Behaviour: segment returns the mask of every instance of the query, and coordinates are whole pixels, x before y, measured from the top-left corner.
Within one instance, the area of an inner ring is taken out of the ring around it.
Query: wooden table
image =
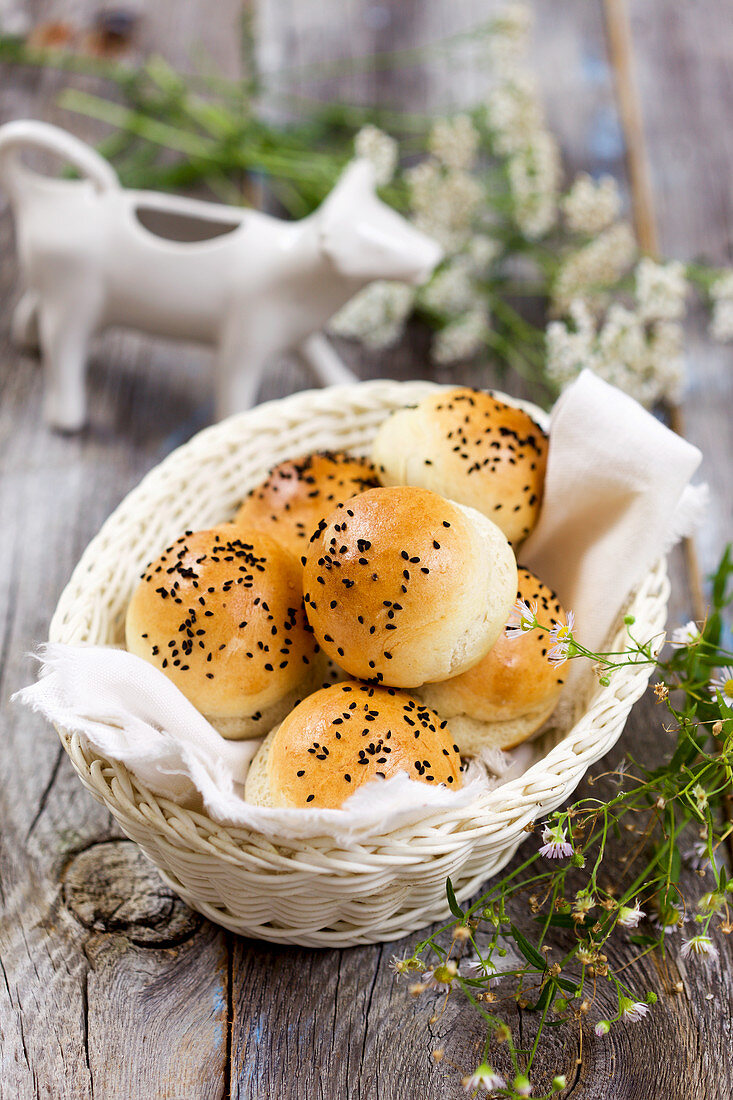
[[[1,768],[0,1096],[6,1100],[36,1097],[200,1100],[218,1097],[387,1100],[461,1096],[460,1074],[475,1063],[481,1031],[469,1007],[456,995],[434,1020],[431,1002],[411,1000],[385,963],[408,944],[335,951],[288,949],[240,939],[199,918],[173,897],[111,819],[81,788],[52,730],[39,719],[8,704],[9,694],[35,676],[29,649],[45,637],[53,607],[85,545],[123,495],[170,450],[210,421],[210,359],[201,351],[153,344],[134,335],[109,335],[99,341],[90,373],[91,425],[79,436],[51,435],[40,422],[41,378],[36,362],[11,348],[7,328],[18,289],[10,217],[2,206],[0,282],[0,464],[0,680],[3,711]],[[733,23],[729,5],[716,0],[674,5],[662,0],[616,0],[537,0],[536,62],[552,125],[561,139],[569,170],[609,170],[621,181],[643,245],[672,255],[730,263],[733,234]],[[674,946],[663,963],[643,961],[639,985],[660,995],[650,1020],[600,1041],[587,1038],[579,1065],[577,1036],[559,1029],[543,1068],[568,1074],[568,1097],[644,1100],[733,1095],[731,1052],[733,978],[729,946],[722,942],[720,966],[708,972],[685,965]],[[257,47],[265,69],[427,42],[482,20],[496,5],[466,0],[258,0]],[[707,343],[701,317],[688,325],[690,384],[684,407],[685,433],[703,448],[714,503],[697,543],[701,569],[708,572],[732,530],[733,368],[730,350]],[[241,0],[158,0],[144,16],[140,49],[159,49],[176,65],[192,64],[197,48],[229,76],[239,72],[238,25]],[[440,55],[418,67],[303,83],[302,92],[449,108],[480,97],[485,74],[475,65],[456,74]],[[90,129],[54,106],[57,90],[70,79],[46,71],[5,70],[0,88],[1,119],[34,116],[64,122],[86,136]],[[492,380],[482,371],[437,372],[427,365],[419,336],[380,357],[344,348],[363,377],[426,375],[485,384]],[[612,764],[627,746],[649,760],[664,749],[657,711],[643,700],[634,711]],[[697,580],[681,550],[672,555],[672,624],[692,616]],[[64,19],[82,25],[91,18],[91,0],[37,0],[36,19]],[[304,384],[296,369],[284,363],[270,379],[262,396],[279,396]],[[521,1013],[515,1023],[525,1042],[535,1025]]]

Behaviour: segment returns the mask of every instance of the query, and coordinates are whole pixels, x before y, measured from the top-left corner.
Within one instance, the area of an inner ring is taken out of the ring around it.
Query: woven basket
[[[448,915],[444,883],[450,875],[459,898],[467,898],[510,859],[523,838],[525,825],[544,816],[571,795],[588,767],[605,754],[618,738],[634,701],[643,693],[650,673],[647,667],[624,667],[613,676],[609,687],[590,686],[574,725],[566,734],[550,733],[536,743],[537,761],[520,777],[451,812],[433,813],[418,825],[397,830],[354,848],[339,849],[330,838],[296,841],[221,824],[150,793],[120,764],[98,757],[77,734],[58,730],[80,779],[156,865],[164,881],[193,908],[232,931],[275,942],[317,946],[344,946],[393,940]],[[119,644],[123,639],[126,607],[144,565],[184,530],[205,528],[230,518],[244,495],[279,461],[321,448],[366,453],[379,424],[392,410],[415,403],[438,388],[430,383],[380,381],[302,393],[264,405],[206,430],[172,454],[129,494],[87,548],[60,600],[50,628],[51,641],[73,644]],[[650,636],[663,629],[669,587],[663,562],[644,579],[630,605],[640,636]],[[522,404],[540,422],[547,420],[541,410]],[[624,645],[622,630],[612,648]]]

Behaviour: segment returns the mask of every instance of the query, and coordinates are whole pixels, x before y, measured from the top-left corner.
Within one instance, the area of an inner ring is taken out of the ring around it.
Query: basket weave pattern
[[[233,931],[269,941],[314,946],[345,946],[396,939],[448,914],[444,881],[451,876],[459,898],[467,898],[512,857],[529,822],[540,819],[570,796],[589,766],[605,754],[618,739],[633,703],[645,690],[650,670],[643,666],[619,669],[607,687],[592,687],[568,733],[539,741],[538,760],[522,776],[480,796],[468,806],[432,814],[418,825],[396,830],[346,850],[327,838],[296,841],[221,824],[149,792],[121,764],[98,757],[77,734],[58,730],[82,783],[109,809],[126,835],[140,845],[169,885],[195,909]],[[392,410],[416,403],[437,387],[429,382],[400,383],[384,381],[308,392],[267,404],[205,430],[155,468],[121,504],[88,547],[62,595],[51,624],[50,640],[70,644],[121,644],[126,607],[144,566],[185,529],[202,529],[231,518],[243,496],[278,462],[320,448],[365,454],[380,423]],[[663,561],[643,580],[630,605],[641,638],[663,629],[669,586]],[[543,423],[545,415],[532,406],[516,401]],[[611,648],[623,645],[623,630]]]

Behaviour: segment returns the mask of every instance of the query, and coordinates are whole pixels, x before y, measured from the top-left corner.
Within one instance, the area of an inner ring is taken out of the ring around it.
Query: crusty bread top
[[[305,608],[318,640],[329,656],[354,677],[400,687],[412,687],[457,673],[482,657],[498,636],[514,599],[516,567],[512,551],[500,530],[483,516],[423,489],[406,486],[368,490],[332,512],[313,537],[304,568]]]
[[[514,546],[523,541],[535,525],[541,504],[548,451],[548,437],[526,412],[498,400],[486,392],[460,388],[431,395],[411,409],[400,410],[384,421],[373,444],[372,458],[383,484],[411,484],[431,489],[443,496],[479,510],[499,526]]]
[[[269,741],[267,764],[269,805],[301,807],[338,807],[362,784],[376,778],[388,778],[402,770],[412,778],[432,785],[444,783],[452,789],[461,788],[461,761],[447,726],[434,712],[405,693],[392,689],[349,681],[316,691],[300,703],[283,722]]]
[[[321,520],[337,506],[353,496],[379,484],[375,469],[368,460],[334,452],[318,452],[280,463],[270,473],[264,482],[250,491],[236,515],[235,523],[251,529],[263,530],[275,538],[300,559],[307,551],[309,540]]]
[[[226,718],[249,716],[283,697],[305,680],[317,647],[304,613],[301,592],[301,570],[295,558],[275,540],[260,532],[247,533],[229,523],[209,530],[185,533],[147,567],[128,607],[126,623],[127,649],[160,668],[204,715]]]

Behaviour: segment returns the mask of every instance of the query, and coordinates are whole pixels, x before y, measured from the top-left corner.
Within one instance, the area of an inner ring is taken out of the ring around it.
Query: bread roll
[[[159,558],[147,567],[128,607],[126,622],[127,649],[161,669],[224,737],[235,739],[261,736],[321,679],[323,658],[315,658],[318,648],[304,613],[301,594],[301,569],[292,555],[271,538],[259,532],[248,535],[228,524],[207,531],[188,532],[167,548]]]
[[[379,484],[374,467],[366,460],[342,453],[320,452],[281,463],[272,470],[265,481],[250,492],[238,511],[235,524],[263,531],[279,541],[299,559],[307,552],[310,537],[321,520],[337,506],[353,496]]]
[[[339,807],[361,785],[376,778],[388,778],[404,770],[411,778],[434,785],[443,783],[455,790],[462,786],[460,757],[446,725],[428,708],[403,692],[351,681],[317,691],[304,700],[269,734],[252,762],[245,785],[245,800],[261,805],[297,807]]]
[[[480,660],[498,638],[514,601],[516,588],[516,563],[508,542],[496,526],[479,513],[448,501],[429,491],[413,487],[375,488],[353,498],[323,521],[309,548],[303,575],[306,610],[318,640],[328,656],[355,678],[406,688],[456,675]]]
[[[512,748],[528,738],[544,723],[555,707],[564,681],[562,671],[547,658],[552,644],[545,630],[532,630],[511,638],[503,633],[485,657],[477,664],[459,676],[439,683],[424,685],[418,696],[449,722],[463,755],[475,755],[484,747]],[[565,613],[551,590],[524,567],[518,567],[518,598],[537,606],[537,619],[545,625],[566,624]]]
[[[545,434],[526,412],[503,403],[487,393],[467,388],[432,394],[414,408],[397,411],[383,423],[373,444],[372,457],[383,485],[412,484],[430,489],[447,498],[477,509],[497,524],[515,546],[525,539],[536,523],[541,503],[546,465],[548,441]]]

